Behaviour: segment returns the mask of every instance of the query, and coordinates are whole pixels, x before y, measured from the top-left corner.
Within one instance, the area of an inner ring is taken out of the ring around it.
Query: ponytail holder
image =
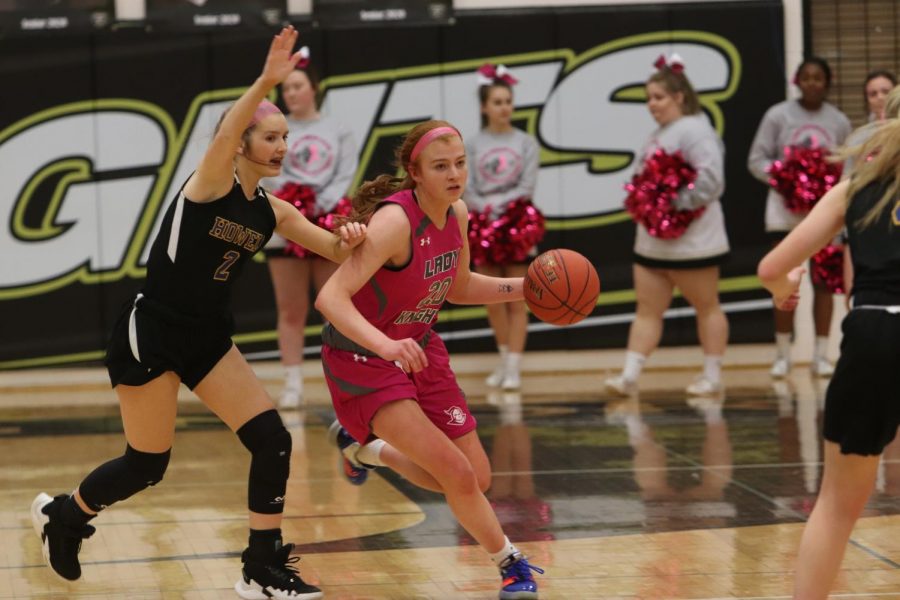
[[[308,46],[303,46],[298,51],[300,58],[296,64],[295,67],[299,69],[303,69],[307,68],[310,64],[310,50]]]
[[[661,70],[667,67],[673,72],[677,74],[683,74],[685,67],[683,60],[676,52],[667,57],[664,53],[660,55],[653,64],[656,69]]]
[[[479,85],[493,85],[500,83],[510,86],[516,85],[518,81],[510,72],[508,68],[502,64],[496,66],[490,63],[487,63],[479,68],[476,73]]]

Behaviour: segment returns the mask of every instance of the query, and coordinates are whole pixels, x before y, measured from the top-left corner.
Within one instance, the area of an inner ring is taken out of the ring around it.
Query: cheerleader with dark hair
[[[763,117],[749,152],[748,167],[753,176],[769,185],[772,163],[785,159],[785,148],[821,148],[830,149],[844,143],[852,128],[849,119],[837,108],[825,100],[832,80],[831,69],[825,60],[815,57],[804,59],[795,72],[794,81],[801,93],[801,98],[785,100],[771,107]],[[827,345],[833,308],[833,295],[824,283],[814,283],[814,296],[813,305],[816,339],[811,364],[812,373],[822,376],[830,376],[834,370],[827,357]],[[767,196],[765,214],[765,229],[777,241],[782,239],[804,218],[805,213],[792,211],[781,194],[770,186]],[[775,378],[785,377],[791,369],[791,349],[794,327],[794,311],[783,311],[776,307],[774,311],[776,354],[770,373]]]

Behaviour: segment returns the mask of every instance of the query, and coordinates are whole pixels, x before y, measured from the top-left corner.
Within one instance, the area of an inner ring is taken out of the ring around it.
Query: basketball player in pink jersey
[[[537,586],[530,571],[538,571],[508,539],[483,492],[490,486],[490,464],[475,430],[476,424],[450,367],[447,348],[431,328],[445,299],[457,304],[485,304],[523,300],[523,278],[494,278],[469,271],[468,212],[462,198],[467,180],[466,151],[459,131],[444,121],[428,121],[413,127],[397,151],[397,161],[407,171],[404,179],[383,175],[363,185],[355,195],[353,220],[368,221],[367,238],[326,283],[315,303],[329,323],[323,331],[322,360],[339,424],[332,428],[342,447],[352,445],[354,464],[389,466],[423,488],[443,493],[459,522],[491,556],[503,578],[500,598],[537,598]],[[364,445],[359,449],[350,436]]]

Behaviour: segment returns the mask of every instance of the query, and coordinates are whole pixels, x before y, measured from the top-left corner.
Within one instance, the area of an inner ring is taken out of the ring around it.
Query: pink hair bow
[[[496,66],[490,63],[487,63],[477,70],[478,81],[479,85],[492,85],[499,82],[512,86],[518,83],[517,79],[513,77],[508,68],[502,64]]]
[[[664,53],[660,55],[653,64],[656,69],[661,70],[665,67],[668,67],[672,72],[680,74],[684,72],[685,66],[682,58],[676,53],[674,53],[667,57]]]
[[[306,69],[310,64],[310,50],[308,46],[304,46],[299,49],[300,58],[295,66],[300,69]]]

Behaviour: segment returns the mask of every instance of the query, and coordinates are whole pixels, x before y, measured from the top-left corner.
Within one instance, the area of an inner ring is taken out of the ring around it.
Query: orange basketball
[[[566,249],[554,249],[540,254],[530,265],[524,280],[524,295],[527,306],[542,321],[556,325],[570,325],[578,322],[591,314],[600,292],[599,276],[590,261],[582,255],[574,251]]]

